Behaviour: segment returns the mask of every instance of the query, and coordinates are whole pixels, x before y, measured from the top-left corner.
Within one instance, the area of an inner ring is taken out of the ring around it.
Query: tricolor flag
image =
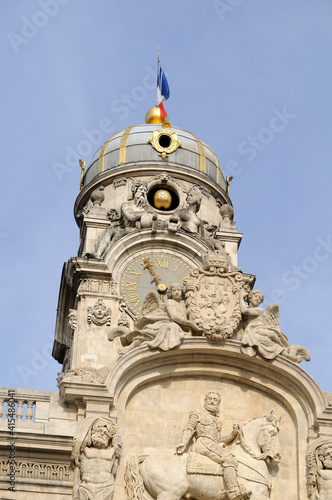
[[[167,80],[165,74],[162,69],[160,63],[159,58],[158,58],[157,81],[157,105],[160,109],[161,113],[161,118],[164,119],[166,118],[167,114],[165,110],[163,105],[163,101],[167,100],[170,96],[170,92]]]

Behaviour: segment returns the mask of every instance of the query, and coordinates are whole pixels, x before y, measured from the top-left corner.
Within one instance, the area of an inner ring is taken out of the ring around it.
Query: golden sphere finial
[[[170,208],[172,201],[172,197],[169,191],[165,189],[158,189],[153,196],[153,201],[155,209],[156,208],[162,208],[166,209]]]
[[[161,112],[159,107],[155,106],[148,111],[145,117],[145,123],[148,124],[161,124],[169,121],[168,115],[166,115],[165,119],[161,119]]]

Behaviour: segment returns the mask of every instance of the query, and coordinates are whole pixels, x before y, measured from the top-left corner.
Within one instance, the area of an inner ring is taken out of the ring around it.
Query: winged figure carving
[[[148,293],[144,300],[142,308],[142,316],[134,325],[134,329],[121,326],[112,329],[108,336],[109,341],[113,341],[116,337],[120,337],[122,347],[118,350],[119,354],[123,354],[143,344],[153,349],[157,348],[166,351],[179,346],[185,335],[191,335],[191,329],[198,330],[196,323],[194,321],[187,319],[187,315],[184,301],[181,300],[184,294],[184,288],[179,284],[176,283],[168,287],[167,294],[167,301],[163,302],[160,295],[157,291],[152,291]]]
[[[250,356],[254,356],[258,353],[262,355],[265,359],[273,359],[279,354],[295,362],[299,363],[304,360],[309,361],[311,356],[307,349],[299,345],[290,345],[287,337],[280,331],[279,308],[278,304],[274,303],[268,306],[265,312],[259,305],[264,301],[264,294],[258,290],[252,290],[246,298],[246,292],[242,291],[240,295],[240,308],[242,315],[244,327],[241,350]],[[248,303],[248,307],[245,302],[245,298]]]

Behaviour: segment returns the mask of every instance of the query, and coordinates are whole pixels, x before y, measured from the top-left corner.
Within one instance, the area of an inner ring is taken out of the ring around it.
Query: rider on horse
[[[239,485],[237,478],[237,462],[235,456],[225,449],[225,445],[231,443],[237,436],[240,429],[238,425],[233,425],[233,430],[229,435],[220,436],[221,424],[218,419],[219,413],[219,407],[221,400],[221,395],[215,391],[206,393],[205,400],[204,409],[198,409],[191,412],[189,418],[187,425],[183,433],[182,441],[176,448],[176,454],[182,454],[193,437],[196,439],[195,444],[195,449],[196,453],[206,456],[215,462],[223,466],[224,470],[224,479],[228,495],[230,500],[245,500],[250,498],[252,492],[247,492],[242,485]]]

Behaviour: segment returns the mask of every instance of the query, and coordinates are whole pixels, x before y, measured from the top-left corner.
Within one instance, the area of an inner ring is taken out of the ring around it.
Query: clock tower
[[[193,133],[176,127],[160,117],[159,108],[154,108],[147,113],[145,124],[134,125],[111,136],[98,150],[87,165],[81,159],[82,177],[74,211],[80,234],[79,254],[64,265],[60,288],[53,356],[63,365],[59,377],[59,406],[55,405],[57,420],[66,423],[65,433],[73,438],[70,457],[73,474],[72,491],[68,482],[66,492],[75,499],[142,500],[146,489],[155,500],[161,496],[178,500],[185,496],[202,500],[291,499],[304,498],[306,486],[305,465],[307,460],[308,485],[319,468],[312,455],[319,449],[328,455],[331,447],[331,414],[327,415],[323,393],[298,364],[311,359],[308,350],[300,345],[291,345],[280,329],[278,304],[270,304],[265,311],[260,305],[264,299],[263,292],[253,289],[255,276],[240,269],[237,257],[242,236],[237,229],[229,193],[229,177],[225,181],[215,152]],[[331,492],[329,473],[323,487]],[[320,441],[318,432],[327,434]],[[313,489],[322,488],[317,480]]]
[[[154,292],[156,299],[166,304],[169,286],[178,282],[184,290],[193,270],[202,269],[206,253],[217,250],[226,255],[232,269],[237,269],[237,252],[242,236],[237,231],[227,184],[224,178],[216,155],[212,149],[192,133],[172,126],[168,121],[157,120],[150,112],[146,115],[148,123],[129,127],[116,133],[103,144],[86,167],[80,193],[75,204],[75,217],[80,230],[80,243],[78,256],[69,260],[63,271],[53,355],[63,366],[62,378],[69,371],[80,369],[99,370],[108,368],[118,356],[119,341],[109,342],[105,329],[110,333],[119,323],[131,327],[141,318],[145,300],[150,292]]]

